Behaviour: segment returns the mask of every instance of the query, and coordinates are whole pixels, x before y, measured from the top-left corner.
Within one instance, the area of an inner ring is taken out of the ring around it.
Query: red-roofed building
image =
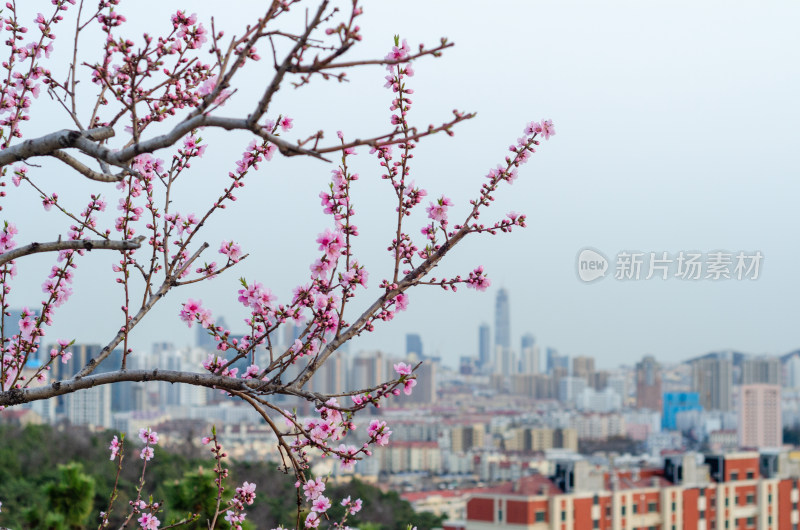
[[[800,521],[798,506],[800,502],[800,461],[793,461],[787,452],[741,452],[701,457],[695,454],[669,455],[663,469],[601,470],[585,461],[560,461],[552,478],[537,475],[526,477],[514,484],[507,484],[471,494],[467,502],[465,530],[513,529],[546,530],[643,530],[796,530]]]

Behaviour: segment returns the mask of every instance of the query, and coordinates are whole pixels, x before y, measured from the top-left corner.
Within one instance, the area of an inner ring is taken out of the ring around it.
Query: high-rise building
[[[560,379],[558,383],[558,398],[561,403],[567,405],[575,405],[577,398],[587,386],[586,380],[582,378],[572,376],[568,376]]]
[[[208,329],[204,328],[201,326],[197,325],[195,332],[196,346],[208,350],[215,351],[217,347],[218,342],[214,340],[214,337],[209,333]],[[221,327],[228,330],[224,317],[221,316],[216,319],[215,324],[216,327]]]
[[[727,412],[732,410],[732,360],[724,356],[718,355],[714,357],[699,359],[692,363],[692,390],[699,393],[701,406],[706,410],[711,410]]]
[[[636,366],[636,392],[637,407],[641,409],[646,409],[656,411],[662,411],[663,404],[662,395],[662,385],[661,366],[653,356],[647,355]]]
[[[555,365],[556,358],[559,357],[558,352],[555,348],[549,347],[546,350],[546,373],[550,374]]]
[[[607,388],[613,389],[617,394],[621,396],[623,404],[624,406],[628,398],[628,389],[627,380],[624,375],[610,375],[607,380]]]
[[[408,356],[414,354],[420,359],[424,359],[423,346],[421,336],[418,334],[406,334],[406,355]]]
[[[496,348],[499,346],[505,349],[511,349],[510,314],[509,297],[508,292],[505,288],[501,288],[498,292],[496,299],[495,314],[495,339],[494,343]]]
[[[75,392],[66,396],[65,403],[65,412],[68,420],[74,425],[88,425],[97,427],[112,428],[111,409],[111,402],[112,398],[110,385],[101,385],[91,388]]]
[[[404,397],[404,401],[419,404],[435,404],[437,400],[437,375],[438,361],[430,360],[426,360],[415,372],[417,382],[410,397]]]
[[[516,368],[514,352],[509,348],[505,348],[497,344],[495,351],[495,358],[494,373],[502,376],[507,377],[516,372]]]
[[[588,384],[592,383],[595,370],[595,359],[590,356],[577,356],[573,358],[572,366],[573,364],[572,375],[585,380]]]
[[[738,434],[740,447],[760,448],[769,447],[777,448],[783,445],[782,439],[781,388],[777,385],[754,384],[741,386]]]
[[[520,361],[520,373],[527,374],[535,374],[539,373],[540,360],[539,359],[539,348],[535,341],[533,334],[528,333],[523,336],[521,340]]]
[[[356,389],[363,389],[370,388],[386,381],[390,377],[387,367],[387,357],[380,351],[374,351],[372,352],[361,352],[353,359],[351,377],[352,387]]]
[[[741,385],[747,385],[756,384],[779,385],[781,381],[780,377],[781,371],[780,360],[775,357],[769,357],[765,356],[763,357],[748,359],[744,360],[742,364],[742,374]]]
[[[72,355],[70,359],[65,363],[61,362],[52,362],[50,377],[52,381],[58,381],[70,378],[84,367],[90,359],[95,358],[102,352],[102,347],[98,344],[75,344],[67,349]],[[118,369],[119,366],[110,367],[110,359],[108,359],[97,368],[96,373],[100,373],[114,369]],[[40,351],[40,356],[43,351],[48,351],[57,346],[52,346]]]
[[[686,411],[703,411],[699,400],[699,396],[697,392],[665,392],[663,396],[662,429],[667,430],[677,430],[677,414]]]
[[[592,379],[590,382],[590,386],[597,391],[601,391],[608,387],[608,382],[611,375],[608,371],[604,370],[594,372]],[[620,397],[623,397],[621,393],[619,393]]]
[[[557,349],[548,346],[546,357],[546,370],[548,374],[553,374],[556,369],[563,369],[568,372],[569,368],[569,357],[565,355],[559,355]]]
[[[318,369],[314,376],[308,381],[309,389],[315,392],[326,394],[338,393],[346,390],[346,359],[343,352],[336,350]]]
[[[786,362],[784,366],[784,385],[788,388],[800,388],[800,355],[794,353]]]
[[[478,357],[479,363],[482,369],[486,369],[491,363],[491,351],[490,328],[489,324],[483,323],[479,326],[478,339]]]
[[[450,431],[451,452],[455,453],[459,453],[468,451],[473,448],[481,448],[484,444],[485,425],[481,424],[466,425],[454,426]]]

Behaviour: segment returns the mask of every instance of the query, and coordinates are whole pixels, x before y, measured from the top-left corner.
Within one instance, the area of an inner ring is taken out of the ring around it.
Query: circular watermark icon
[[[587,247],[581,250],[577,256],[577,273],[580,280],[589,283],[604,278],[609,267],[608,259],[600,252],[592,248]]]

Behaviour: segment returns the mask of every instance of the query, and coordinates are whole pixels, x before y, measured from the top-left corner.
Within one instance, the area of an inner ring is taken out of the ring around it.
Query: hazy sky
[[[365,39],[352,57],[384,56],[397,32],[411,43],[435,43],[443,35],[457,44],[441,58],[418,61],[410,84],[416,92],[410,121],[423,126],[449,119],[452,108],[478,112],[477,118],[457,128],[455,138],[439,137],[420,143],[412,165],[412,178],[432,195],[452,197],[451,220],[464,216],[488,170],[501,161],[528,121],[551,117],[558,133],[521,169],[518,181],[497,193],[497,202],[482,218],[489,222],[512,210],[528,214],[529,228],[498,236],[467,238],[435,274],[464,274],[483,263],[494,283],[487,292],[418,289],[411,292],[409,310],[351,345],[352,350],[379,348],[394,353],[403,352],[405,332],[421,333],[426,351],[455,363],[459,356],[477,354],[477,328],[482,321],[493,323],[494,298],[500,285],[510,290],[513,344],[526,332],[533,333],[542,347],[552,346],[567,355],[593,355],[604,368],[634,362],[649,352],[665,362],[724,348],[777,355],[800,347],[800,246],[798,227],[800,116],[800,6],[795,2],[602,1],[436,2],[367,2],[361,22]],[[327,184],[332,167],[319,161],[275,159],[250,180],[234,210],[224,211],[204,236],[215,251],[221,239],[239,240],[251,256],[239,269],[204,286],[173,291],[133,337],[137,349],[159,339],[189,345],[194,338],[177,316],[182,301],[199,297],[235,328],[245,315],[236,301],[237,277],[261,281],[286,301],[293,287],[308,280],[308,266],[316,255],[315,235],[331,224],[321,212],[317,195]],[[276,98],[271,116],[283,112],[296,120],[292,133],[305,137],[322,127],[330,140],[340,128],[350,139],[387,131],[391,93],[383,87],[383,69],[370,66],[352,74],[351,84],[322,83],[296,90],[286,86]],[[682,251],[760,251],[764,256],[757,281],[614,280],[614,259],[622,250],[676,254]],[[104,342],[121,323],[121,294],[100,281],[111,278],[111,255],[95,253],[81,261],[70,306],[61,308],[51,337]],[[373,288],[388,274],[393,206],[375,159],[361,149],[355,168],[361,176],[354,198],[361,237],[356,250],[370,270]],[[250,140],[248,135],[207,133],[212,146],[181,187],[176,207],[197,212],[216,197],[233,163]],[[33,225],[20,222],[19,242],[56,235],[58,215],[40,211],[31,192],[23,192],[24,201],[3,202],[5,218],[29,216]],[[130,36],[169,25],[165,3],[139,0],[121,3]],[[234,31],[253,16],[257,2],[228,0],[223,11],[218,2],[196,1],[190,4],[205,22],[213,13],[219,26]],[[48,261],[26,260],[13,296],[17,305],[37,306]],[[269,60],[250,72],[235,99],[220,110],[220,116],[244,116],[271,71]],[[576,277],[576,255],[589,246],[612,258],[610,277],[587,285]],[[78,188],[77,205],[102,186],[80,182],[60,168],[44,181],[66,199]],[[70,126],[53,108],[34,113],[30,136]],[[411,224],[415,235],[425,219],[422,208]],[[87,62],[99,55],[86,45]],[[363,297],[353,305],[364,308],[370,301]]]

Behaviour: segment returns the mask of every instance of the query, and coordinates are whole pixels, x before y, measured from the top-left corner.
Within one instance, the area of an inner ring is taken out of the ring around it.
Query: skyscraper
[[[496,300],[495,315],[495,348],[499,346],[505,349],[511,349],[510,318],[510,312],[508,291],[502,287],[498,292]]]
[[[510,313],[508,291],[502,287],[498,292],[496,300],[495,315],[494,368],[494,373],[509,376],[514,370],[514,356],[511,348],[510,327]]]
[[[490,353],[491,355],[490,325],[483,323],[479,326],[478,341],[478,356],[481,369],[485,369],[490,364],[491,360]]]
[[[565,355],[563,356],[558,353],[557,349],[550,347],[548,347],[546,351],[546,371],[548,374],[552,374],[556,368],[562,368],[568,371],[569,365],[569,357]]]
[[[636,373],[637,407],[641,409],[647,409],[655,411],[662,411],[663,405],[661,368],[659,364],[653,356],[647,355],[636,366]]]
[[[595,369],[595,359],[590,356],[577,356],[572,359],[573,368],[572,375],[585,380],[589,385],[593,380]]]
[[[424,359],[423,346],[421,336],[418,334],[406,334],[406,355],[416,354],[419,359]]]
[[[767,447],[781,447],[782,441],[781,389],[778,385],[756,384],[741,385],[741,392],[738,433],[740,446],[756,448]]]
[[[698,359],[692,363],[692,390],[699,393],[701,406],[706,410],[714,410],[726,412],[732,410],[732,400],[731,396],[732,384],[732,361],[728,358],[717,356],[715,357]]]
[[[771,357],[766,356],[758,358],[745,359],[742,364],[742,374],[741,385],[757,384],[778,385],[781,381],[781,369],[780,360],[776,357]]]
[[[523,336],[521,340],[520,371],[524,374],[537,374],[540,370],[539,349],[532,334],[528,333]]]

